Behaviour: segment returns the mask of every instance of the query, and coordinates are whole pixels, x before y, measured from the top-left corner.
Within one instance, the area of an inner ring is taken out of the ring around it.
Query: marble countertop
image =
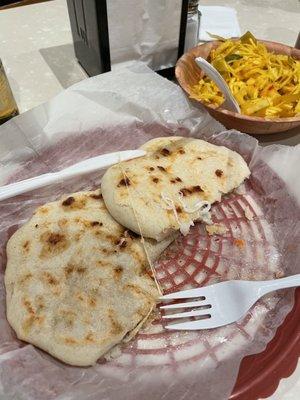
[[[20,111],[23,112],[50,99],[65,88],[87,77],[84,71],[77,62],[74,54],[66,1],[62,0],[47,2],[0,11],[0,54],[17,103]],[[299,29],[300,11],[300,2],[296,0],[244,0],[201,0],[201,5],[217,5],[234,7],[237,11],[242,32],[249,30],[254,33],[257,37],[280,42],[290,45],[295,45]],[[300,128],[296,128],[283,133],[258,136],[259,141],[263,144],[279,143],[293,145],[300,143]]]
[[[66,1],[62,0],[57,0],[49,2],[41,3],[0,11],[0,50],[1,58],[20,112],[26,111],[48,100],[69,86],[83,79],[87,76],[76,61],[72,43],[72,39]]]
[[[73,48],[67,8],[65,0],[55,0],[53,1],[0,11],[0,53],[7,75],[20,111],[23,112],[48,100],[69,86],[86,78],[86,74],[76,61]],[[234,7],[237,11],[242,32],[249,30],[257,37],[264,39],[277,41],[294,46],[299,31],[300,11],[300,2],[296,0],[231,0],[201,0],[201,5],[217,5]],[[299,398],[300,388],[300,362],[293,376],[282,380],[276,392],[269,400],[295,400]],[[279,143],[293,145],[300,143],[300,127],[287,132],[257,137],[262,144]]]

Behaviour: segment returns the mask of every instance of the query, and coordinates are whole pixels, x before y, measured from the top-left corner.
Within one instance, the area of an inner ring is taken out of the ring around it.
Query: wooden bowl
[[[236,129],[242,132],[254,134],[267,134],[285,131],[300,125],[300,116],[287,118],[277,118],[269,119],[262,117],[256,117],[244,115],[229,111],[213,105],[207,105],[199,100],[194,100],[202,104],[213,117],[229,129]],[[177,62],[175,70],[176,77],[180,85],[188,95],[191,95],[191,87],[198,83],[198,82],[204,75],[193,59],[200,56],[205,59],[207,59],[212,49],[217,47],[222,43],[218,41],[212,41],[193,48],[183,55]],[[260,40],[260,42],[264,43],[268,50],[278,54],[286,54],[300,60],[300,50],[275,42]]]

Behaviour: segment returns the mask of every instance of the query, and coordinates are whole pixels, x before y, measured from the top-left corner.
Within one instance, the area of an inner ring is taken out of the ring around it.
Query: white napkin
[[[241,32],[237,16],[237,13],[235,9],[229,7],[215,6],[201,6],[200,4],[199,9],[202,15],[200,20],[199,41],[209,41],[214,40],[209,36],[207,32],[221,36],[225,38],[240,36]]]
[[[174,66],[177,60],[182,0],[108,0],[107,5],[108,22],[111,62],[113,71],[135,60],[143,61],[151,68],[156,70]]]

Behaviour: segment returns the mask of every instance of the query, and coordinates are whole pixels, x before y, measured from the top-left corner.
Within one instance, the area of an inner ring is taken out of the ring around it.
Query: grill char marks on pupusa
[[[74,193],[39,208],[28,222],[14,233],[7,245],[7,264],[5,272],[7,315],[8,321],[20,339],[37,346],[70,365],[83,366],[92,365],[112,347],[119,343],[139,325],[155,305],[159,294],[155,282],[147,273],[149,265],[140,236],[126,229],[115,221],[108,212],[99,191]],[[144,243],[147,248],[153,262],[171,241],[167,241],[162,245],[146,239]]]
[[[239,154],[227,148],[215,145],[196,138],[171,136],[153,139],[146,143],[141,148],[147,152],[145,156],[110,167],[103,176],[101,185],[104,201],[110,213],[121,225],[136,232],[142,231],[143,236],[159,241],[173,234],[178,230],[185,233],[194,222],[203,219],[209,220],[208,209],[215,202],[221,201],[222,196],[240,185],[250,174],[248,166]],[[120,170],[125,172],[132,184],[124,190],[118,186],[120,181]],[[184,211],[180,215],[176,211],[175,206],[181,206]],[[205,210],[201,208],[201,202],[208,205]]]
[[[126,186],[130,186],[131,184],[131,182],[129,178],[127,177],[123,178],[121,178],[118,184],[118,187]]]
[[[222,177],[223,175],[223,171],[219,169],[218,168],[215,172],[215,175],[218,177]]]
[[[191,195],[195,193],[199,193],[204,192],[200,185],[196,185],[194,186],[181,188],[180,191],[184,197],[187,196]]]

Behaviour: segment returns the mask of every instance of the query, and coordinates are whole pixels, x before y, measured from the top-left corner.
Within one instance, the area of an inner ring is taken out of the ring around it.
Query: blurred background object
[[[16,115],[18,115],[19,112],[14,98],[1,60],[0,58],[0,125]]]
[[[199,40],[199,31],[200,25],[201,13],[199,9],[199,0],[189,0],[188,7],[186,33],[184,51],[185,52],[191,48],[197,45],[197,44]]]
[[[209,33],[221,36],[225,38],[238,37],[241,35],[241,30],[239,24],[237,15],[237,11],[233,7],[215,6],[205,6],[201,0],[199,7],[201,14],[201,20],[199,36],[199,41],[209,41],[214,40],[209,34]]]
[[[13,8],[16,7],[28,5],[32,4],[39,3],[47,1],[52,1],[50,0],[22,0],[18,1],[14,0],[1,0],[0,3],[0,10],[3,9]]]
[[[152,0],[144,3],[139,0],[104,0],[100,1],[94,0],[85,1],[79,0],[67,0],[69,14],[76,57],[88,75],[92,76],[118,68],[133,61],[143,61],[151,68],[164,76],[170,77],[174,76],[174,67],[177,60],[183,53],[184,49],[185,33],[188,7],[188,3],[195,0]]]
[[[300,49],[300,33],[299,31],[298,37],[295,44],[295,48]]]

